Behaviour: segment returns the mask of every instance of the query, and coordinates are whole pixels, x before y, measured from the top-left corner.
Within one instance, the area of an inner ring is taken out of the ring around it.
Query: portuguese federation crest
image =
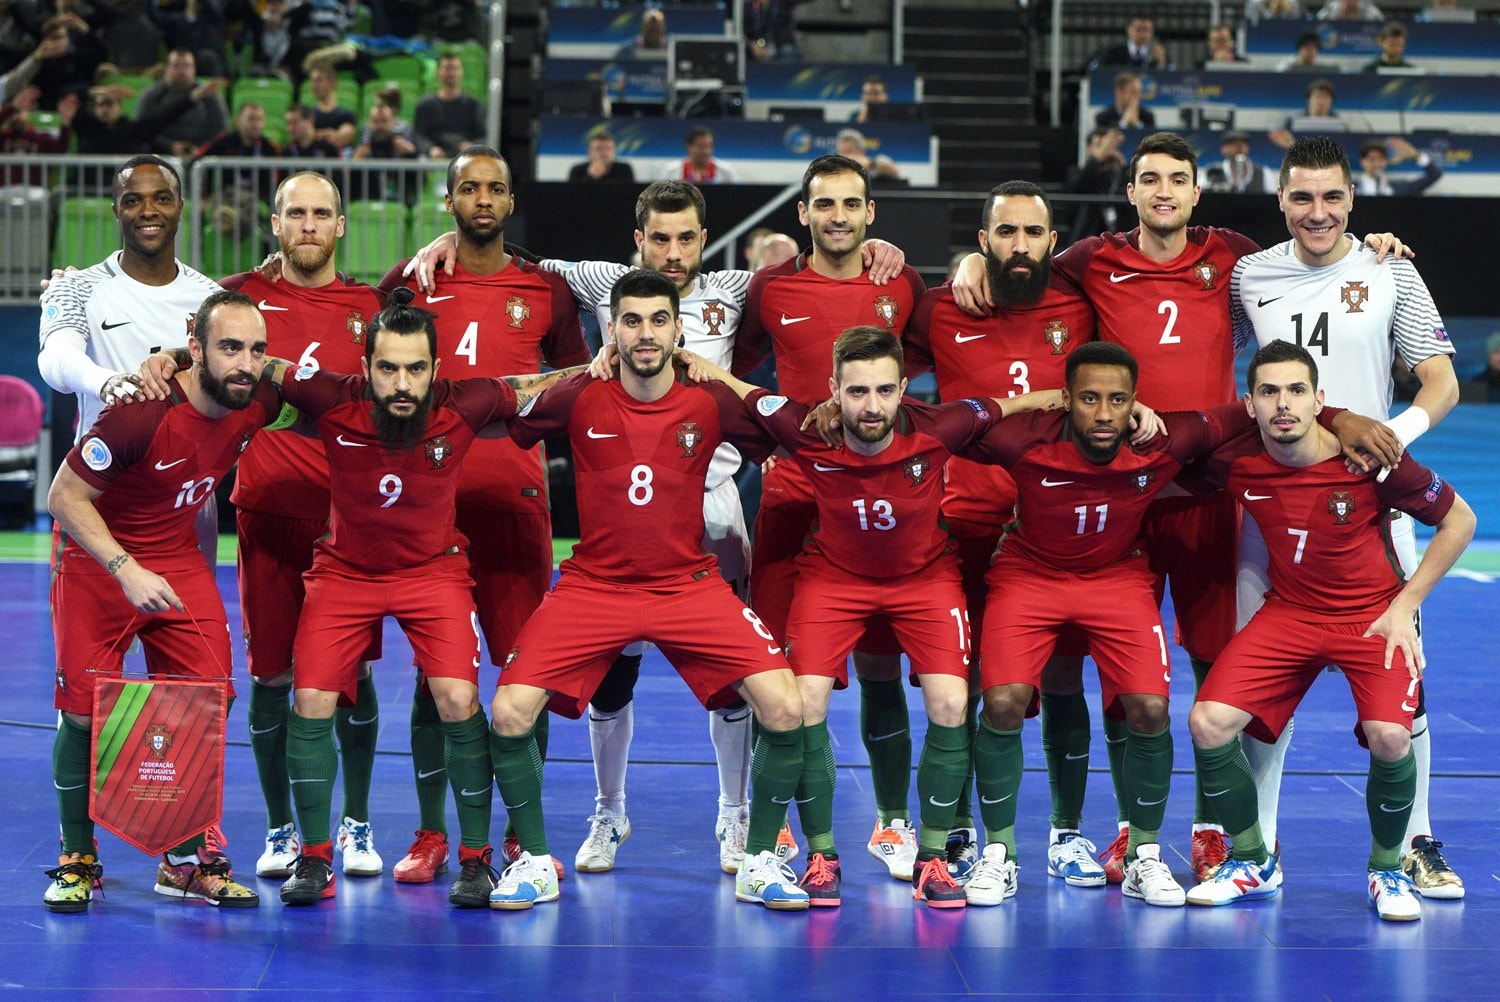
[[[1215,288],[1219,272],[1217,265],[1213,261],[1205,259],[1194,266],[1194,273],[1202,284],[1202,290],[1211,290]]]
[[[703,305],[701,315],[703,321],[707,326],[707,336],[720,336],[722,326],[727,318],[726,312],[718,300],[711,300]]]
[[[1070,338],[1068,327],[1060,321],[1048,321],[1043,328],[1043,337],[1045,342],[1050,348],[1053,355],[1063,355]]]
[[[351,342],[357,344],[363,344],[367,325],[364,317],[358,310],[351,310],[346,318],[346,328],[351,336]]]
[[[885,328],[889,329],[894,327],[899,314],[899,305],[891,295],[881,295],[875,300],[874,307],[877,318],[881,320]]]
[[[172,731],[162,724],[152,724],[147,728],[146,737],[148,752],[151,758],[164,761],[173,741]]]
[[[1133,474],[1132,481],[1136,490],[1137,494],[1145,494],[1151,485],[1156,479],[1156,470],[1148,470]]]
[[[695,456],[699,447],[703,442],[703,434],[700,424],[696,422],[683,422],[678,427],[676,434],[676,440],[684,458],[689,458]]]
[[[452,456],[453,444],[450,439],[442,436],[429,440],[424,444],[425,456],[431,464],[433,469],[440,469],[444,467],[446,462]]]
[[[1327,511],[1335,517],[1335,524],[1350,524],[1350,518],[1357,508],[1351,491],[1337,490],[1330,494],[1327,504]]]
[[[509,325],[513,328],[520,329],[524,327],[524,322],[530,318],[531,314],[529,304],[525,298],[520,296],[511,296],[507,298],[506,314],[509,319]]]
[[[1341,300],[1346,306],[1346,313],[1361,313],[1363,305],[1367,302],[1369,291],[1363,282],[1351,281],[1344,283],[1341,292]]]
[[[914,486],[922,484],[931,471],[931,461],[927,455],[923,454],[912,457],[904,462],[903,471],[909,482]]]

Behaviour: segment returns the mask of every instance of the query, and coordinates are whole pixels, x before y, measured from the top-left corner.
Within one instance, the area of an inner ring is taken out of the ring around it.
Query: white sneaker
[[[1232,858],[1227,859],[1216,868],[1212,876],[1186,893],[1186,901],[1193,905],[1216,906],[1274,897],[1279,894],[1283,877],[1276,856],[1272,855],[1262,863]]]
[[[345,816],[339,827],[338,844],[342,854],[342,872],[347,876],[364,877],[379,876],[383,870],[383,861],[374,847],[371,826],[367,821],[357,821]]]
[[[878,820],[867,846],[870,853],[885,864],[894,879],[909,883],[912,879],[917,855],[916,833],[906,819],[893,819],[888,826],[882,826]]]
[[[800,848],[793,835],[788,822],[784,821],[778,834],[774,852],[779,861],[784,864],[789,864],[798,854]],[[748,818],[746,824],[748,830]]]
[[[606,872],[614,868],[617,849],[630,835],[631,827],[627,817],[600,813],[589,817],[590,830],[575,857],[575,869],[581,872]]]
[[[1367,888],[1369,900],[1381,919],[1389,921],[1413,921],[1421,919],[1421,905],[1412,882],[1399,868],[1390,870],[1369,871]]]
[[[809,894],[798,884],[795,874],[771,850],[752,855],[747,855],[743,861],[736,879],[735,899],[746,902],[759,903],[772,910],[807,910],[810,906]]]
[[[1051,843],[1048,848],[1048,875],[1063,879],[1067,885],[1079,887],[1102,887],[1107,883],[1105,869],[1095,860],[1096,846],[1077,832],[1059,832],[1058,840]]]
[[[1016,863],[1008,859],[1005,845],[1001,843],[991,843],[986,845],[977,863],[969,874],[965,887],[965,894],[969,905],[984,906],[997,905],[1014,896],[1018,888],[1018,868]]]
[[[1185,891],[1176,881],[1169,868],[1160,858],[1160,848],[1158,844],[1150,843],[1138,847],[1136,860],[1128,864],[1122,885],[1122,892],[1127,896],[1144,900],[1151,905],[1172,907],[1185,905]]]
[[[271,878],[287,878],[291,876],[296,861],[301,851],[300,838],[292,821],[278,828],[268,830],[266,837],[266,846],[256,865],[256,876]]]
[[[523,851],[516,860],[505,869],[496,888],[490,894],[489,900],[491,909],[506,910],[530,909],[534,904],[553,901],[559,897],[559,887],[555,868],[550,858],[537,858]]]
[[[716,822],[715,835],[718,843],[721,868],[726,873],[737,874],[744,856],[748,832],[748,820],[737,816],[731,817],[720,816]]]

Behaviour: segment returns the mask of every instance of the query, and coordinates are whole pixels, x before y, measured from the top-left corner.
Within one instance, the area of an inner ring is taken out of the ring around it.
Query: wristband
[[[1384,422],[1401,440],[1404,448],[1408,448],[1430,428],[1430,417],[1423,408],[1413,405],[1398,415]]]

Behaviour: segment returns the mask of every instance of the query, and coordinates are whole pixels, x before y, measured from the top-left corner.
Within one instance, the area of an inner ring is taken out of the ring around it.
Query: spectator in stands
[[[334,69],[324,66],[312,68],[309,77],[314,100],[314,121],[318,136],[341,150],[352,145],[359,134],[358,119],[354,112],[338,103],[337,89],[338,79]]]
[[[875,74],[867,77],[863,82],[861,88],[861,104],[859,109],[851,115],[850,121],[858,123],[864,123],[869,121],[870,106],[876,104],[884,104],[889,102],[888,88],[882,76]]]
[[[1316,15],[1316,19],[1322,21],[1342,20],[1351,21],[1383,21],[1387,18],[1371,0],[1328,0]]]
[[[123,114],[122,102],[133,93],[127,85],[96,86],[90,89],[74,120],[79,153],[92,155],[115,154],[133,155],[147,152],[152,148],[155,137],[200,100],[216,94],[224,82],[216,79],[200,82],[192,91],[168,90],[153,108],[138,111],[134,119]],[[113,176],[112,169],[98,179],[101,187],[107,191]]]
[[[1150,17],[1137,15],[1131,18],[1125,28],[1125,39],[1109,46],[1099,52],[1090,63],[1090,69],[1111,66],[1126,66],[1141,69],[1165,69],[1169,66],[1165,48],[1154,36],[1154,23]]]
[[[1274,194],[1278,186],[1277,170],[1257,163],[1250,158],[1250,138],[1245,132],[1231,131],[1223,135],[1220,142],[1221,161],[1204,165],[1205,186],[1216,192],[1239,193]]]
[[[793,238],[783,233],[771,232],[762,237],[757,246],[755,258],[755,269],[773,267],[795,257],[799,252],[799,247]]]
[[[641,12],[639,33],[635,40],[620,47],[616,55],[617,59],[665,58],[667,45],[667,33],[665,15],[659,8],[647,8]]]
[[[683,160],[672,163],[662,172],[661,180],[685,180],[699,185],[738,182],[738,174],[728,162],[714,158],[715,136],[709,128],[700,125],[689,128],[684,138],[686,155]]]
[[[199,147],[229,128],[229,113],[224,101],[216,90],[193,101],[188,109],[174,118],[158,132],[153,141],[154,152],[169,152],[178,157],[190,158]],[[155,117],[172,92],[191,93],[196,91],[199,83],[194,53],[184,49],[175,49],[168,55],[165,71],[160,81],[148,88],[139,101],[137,110],[140,117]]]
[[[295,71],[304,67],[307,57],[319,49],[343,43],[354,22],[357,0],[306,0],[289,11],[292,40],[287,65]],[[342,145],[347,146],[354,138],[353,133]],[[306,71],[310,73],[313,67],[306,67]]]
[[[1249,60],[1237,51],[1233,31],[1228,24],[1216,24],[1210,28],[1207,37],[1207,49],[1205,58],[1199,64],[1200,68],[1213,69],[1216,65],[1240,63],[1245,63]]]
[[[314,109],[309,105],[297,104],[287,109],[283,118],[288,139],[281,152],[284,157],[301,158],[323,158],[336,159],[340,157],[339,148],[319,135],[315,126]]]
[[[0,103],[9,102],[35,78],[45,60],[55,59],[66,54],[68,43],[67,35],[55,32],[52,36],[41,41],[32,52],[6,70],[0,77]]]
[[[352,150],[351,159],[355,161],[374,159],[417,159],[417,149],[412,142],[397,135],[395,131],[395,110],[384,101],[377,101],[370,106],[367,121],[368,137]],[[407,172],[373,169],[354,171],[351,176],[351,196],[356,199],[409,203],[414,199],[418,185],[418,174]]]
[[[72,136],[72,123],[78,109],[79,99],[76,91],[65,95],[58,103],[60,130],[41,131],[32,126],[28,115],[36,109],[41,91],[35,85],[28,85],[14,99],[0,107],[0,154],[9,155],[58,154],[67,152]],[[46,168],[39,164],[27,166],[18,164],[8,167],[0,177],[0,184],[6,187],[21,186],[45,188]]]
[[[54,109],[60,98],[70,92],[82,92],[93,81],[96,69],[105,61],[106,53],[90,27],[73,8],[72,0],[64,0],[58,5],[59,13],[42,21],[40,30],[43,41],[50,41],[54,47],[65,44],[65,50],[60,56],[44,59],[32,81],[40,88],[39,108]]]
[[[1088,136],[1083,163],[1069,168],[1065,189],[1070,193],[1094,195],[1116,195],[1123,189],[1126,160],[1120,150],[1125,137],[1122,131],[1115,127],[1100,127],[1093,130]],[[1074,216],[1072,228],[1074,239],[1116,230],[1117,211],[1114,206],[1092,203],[1080,204]]]
[[[411,144],[414,149],[418,149],[418,138],[411,121],[401,117],[404,95],[400,85],[393,82],[379,89],[375,96],[375,103],[383,103],[391,109],[393,116],[392,130],[395,136]],[[368,119],[359,137],[359,143],[368,143],[372,137]]]
[[[148,17],[145,0],[105,0],[94,6],[87,19],[105,48],[107,61],[119,71],[129,73],[140,73],[159,64],[163,43],[163,35],[157,25]]]
[[[264,106],[257,102],[247,100],[240,108],[235,117],[234,127],[220,134],[197,151],[197,156],[256,157],[276,157],[280,152],[276,144],[264,135],[266,112]],[[230,168],[220,171],[217,183],[210,181],[211,190],[221,191],[230,186],[253,193],[256,199],[269,204],[273,201],[277,179],[275,169],[267,168]]]
[[[1415,16],[1418,21],[1428,23],[1475,23],[1477,19],[1476,11],[1471,8],[1466,8],[1460,5],[1459,0],[1431,0],[1428,7]]]
[[[148,9],[151,18],[161,31],[165,44],[172,50],[182,49],[192,53],[206,76],[225,76],[223,60],[226,42],[226,34],[222,0],[153,0]]]
[[[0,0],[0,72],[8,73],[22,62],[37,46],[38,39],[29,20],[18,15],[17,2],[24,10],[28,5],[20,0]]]
[[[1422,193],[1440,180],[1443,174],[1441,166],[1426,152],[1420,151],[1404,138],[1393,136],[1384,141],[1372,140],[1361,144],[1359,159],[1362,171],[1355,184],[1355,192],[1360,195],[1414,195]],[[1391,164],[1413,160],[1423,173],[1423,177],[1411,179],[1390,179],[1386,173]]]
[[[890,157],[882,155],[869,156],[869,144],[866,138],[858,129],[846,128],[839,131],[836,136],[836,153],[853,160],[863,166],[872,182],[878,179],[900,180],[901,176],[900,171]]]
[[[1156,122],[1153,112],[1142,105],[1143,85],[1139,74],[1129,71],[1118,73],[1114,79],[1114,103],[1096,114],[1095,123],[1098,128],[1135,128],[1154,129]]]
[[[1300,20],[1303,16],[1303,9],[1300,0],[1250,0],[1245,9],[1245,20],[1251,24],[1256,24],[1263,20],[1278,19]]]
[[[1486,368],[1475,377],[1474,381],[1486,388],[1486,402],[1500,402],[1500,330],[1489,335],[1486,341],[1487,360]]]
[[[1336,94],[1332,83],[1326,79],[1312,81],[1307,90],[1307,101],[1302,113],[1288,116],[1282,128],[1269,132],[1270,139],[1284,149],[1290,147],[1297,132],[1312,133],[1347,132],[1350,128],[1334,109]]]
[[[291,79],[296,69],[291,59],[292,33],[288,0],[265,0],[256,18],[248,25],[251,38],[251,71],[253,75],[266,76],[276,75]]]
[[[746,0],[743,10],[746,47],[751,58],[763,61],[771,59],[796,60],[799,56],[793,25],[792,13],[795,6],[807,0]]]
[[[1405,52],[1408,36],[1407,28],[1399,21],[1388,21],[1375,37],[1381,48],[1381,54],[1360,67],[1362,72],[1376,72],[1389,68],[1415,68],[1414,64],[1405,59]]]
[[[588,156],[586,160],[575,165],[570,169],[569,180],[577,182],[599,181],[604,182],[635,182],[634,172],[629,164],[617,159],[616,140],[610,132],[600,129],[589,134],[587,144]]]
[[[1338,72],[1338,67],[1319,60],[1323,46],[1317,31],[1308,30],[1300,34],[1297,40],[1295,54],[1282,62],[1277,68],[1279,72],[1314,72],[1319,73]]]
[[[455,53],[440,56],[437,65],[438,90],[420,99],[415,110],[413,123],[417,146],[430,158],[449,160],[463,147],[482,142],[485,135],[483,106],[475,98],[463,92],[463,63]]]

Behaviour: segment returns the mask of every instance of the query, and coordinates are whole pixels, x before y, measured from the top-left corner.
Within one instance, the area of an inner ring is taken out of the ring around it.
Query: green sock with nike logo
[[[1091,738],[1089,711],[1084,692],[1069,694],[1041,693],[1041,741],[1047,768],[1052,807],[1050,821],[1051,827],[1063,831],[1079,829],[1086,792]]]
[[[1409,750],[1406,756],[1394,762],[1381,761],[1371,756],[1366,789],[1366,801],[1372,835],[1372,848],[1368,867],[1373,870],[1391,870],[1399,868],[1404,847],[1405,834],[1416,792],[1416,764],[1413,752]]]
[[[89,727],[81,727],[64,715],[60,715],[52,756],[52,770],[60,816],[63,853],[94,854],[94,825],[89,814],[89,778],[91,734]]]
[[[954,824],[958,802],[965,784],[969,760],[969,733],[966,725],[944,727],[929,722],[917,772],[917,789],[920,802],[920,829],[918,835],[919,860],[925,860],[946,855],[946,838]]]
[[[992,727],[981,717],[974,743],[974,755],[976,783],[980,798],[980,812],[986,832],[986,842],[1005,844],[1008,859],[1016,859],[1015,832],[1018,793],[1021,782],[1024,762],[1021,740],[1022,729],[1001,731]]]
[[[287,773],[286,750],[292,686],[275,687],[261,684],[252,679],[249,698],[248,719],[250,742],[265,804],[268,829],[276,829],[294,820]]]
[[[424,831],[435,831],[447,836],[446,811],[448,781],[444,761],[444,739],[441,719],[438,713],[435,701],[425,683],[419,681],[414,690],[410,719],[410,729],[413,772],[419,810],[419,828]]]
[[[882,825],[888,825],[894,819],[907,819],[910,815],[909,799],[911,780],[912,745],[909,712],[902,680],[869,681],[858,679],[861,697],[861,734],[871,766],[871,779],[877,813]]]
[[[376,751],[379,726],[378,698],[372,674],[358,680],[355,705],[351,708],[338,708],[335,713],[335,730],[341,755],[343,782],[343,816],[358,821],[370,821],[369,795]]]
[[[489,841],[494,789],[487,721],[482,711],[477,711],[464,721],[446,721],[441,725],[446,738],[445,762],[450,783],[454,792],[462,846],[473,849],[483,848]]]
[[[1259,826],[1255,782],[1239,738],[1236,736],[1223,746],[1210,749],[1194,748],[1196,774],[1205,797],[1212,802],[1214,813],[1230,836],[1232,844],[1231,858],[1259,863],[1264,862],[1268,855]]]
[[[318,846],[330,841],[330,816],[333,784],[338,772],[338,758],[333,739],[334,722],[332,718],[313,719],[300,716],[294,710],[288,720],[287,761],[288,775],[297,812],[298,824],[304,847]]]
[[[749,823],[746,844],[746,857],[774,849],[779,831],[785,819],[788,803],[799,794],[799,779],[804,773],[805,732],[813,729],[800,726],[788,731],[775,731],[762,727],[752,755],[750,777],[751,787]],[[827,758],[830,772],[826,797],[821,794],[811,803],[828,814],[828,832],[832,827],[832,751]],[[803,806],[798,808],[806,830],[808,815]],[[822,724],[823,744],[828,749],[826,724]]]
[[[1126,854],[1127,861],[1134,861],[1139,845],[1157,843],[1170,786],[1173,751],[1173,740],[1169,727],[1154,734],[1145,734],[1128,728],[1122,769],[1128,803],[1127,809],[1130,831]]]

